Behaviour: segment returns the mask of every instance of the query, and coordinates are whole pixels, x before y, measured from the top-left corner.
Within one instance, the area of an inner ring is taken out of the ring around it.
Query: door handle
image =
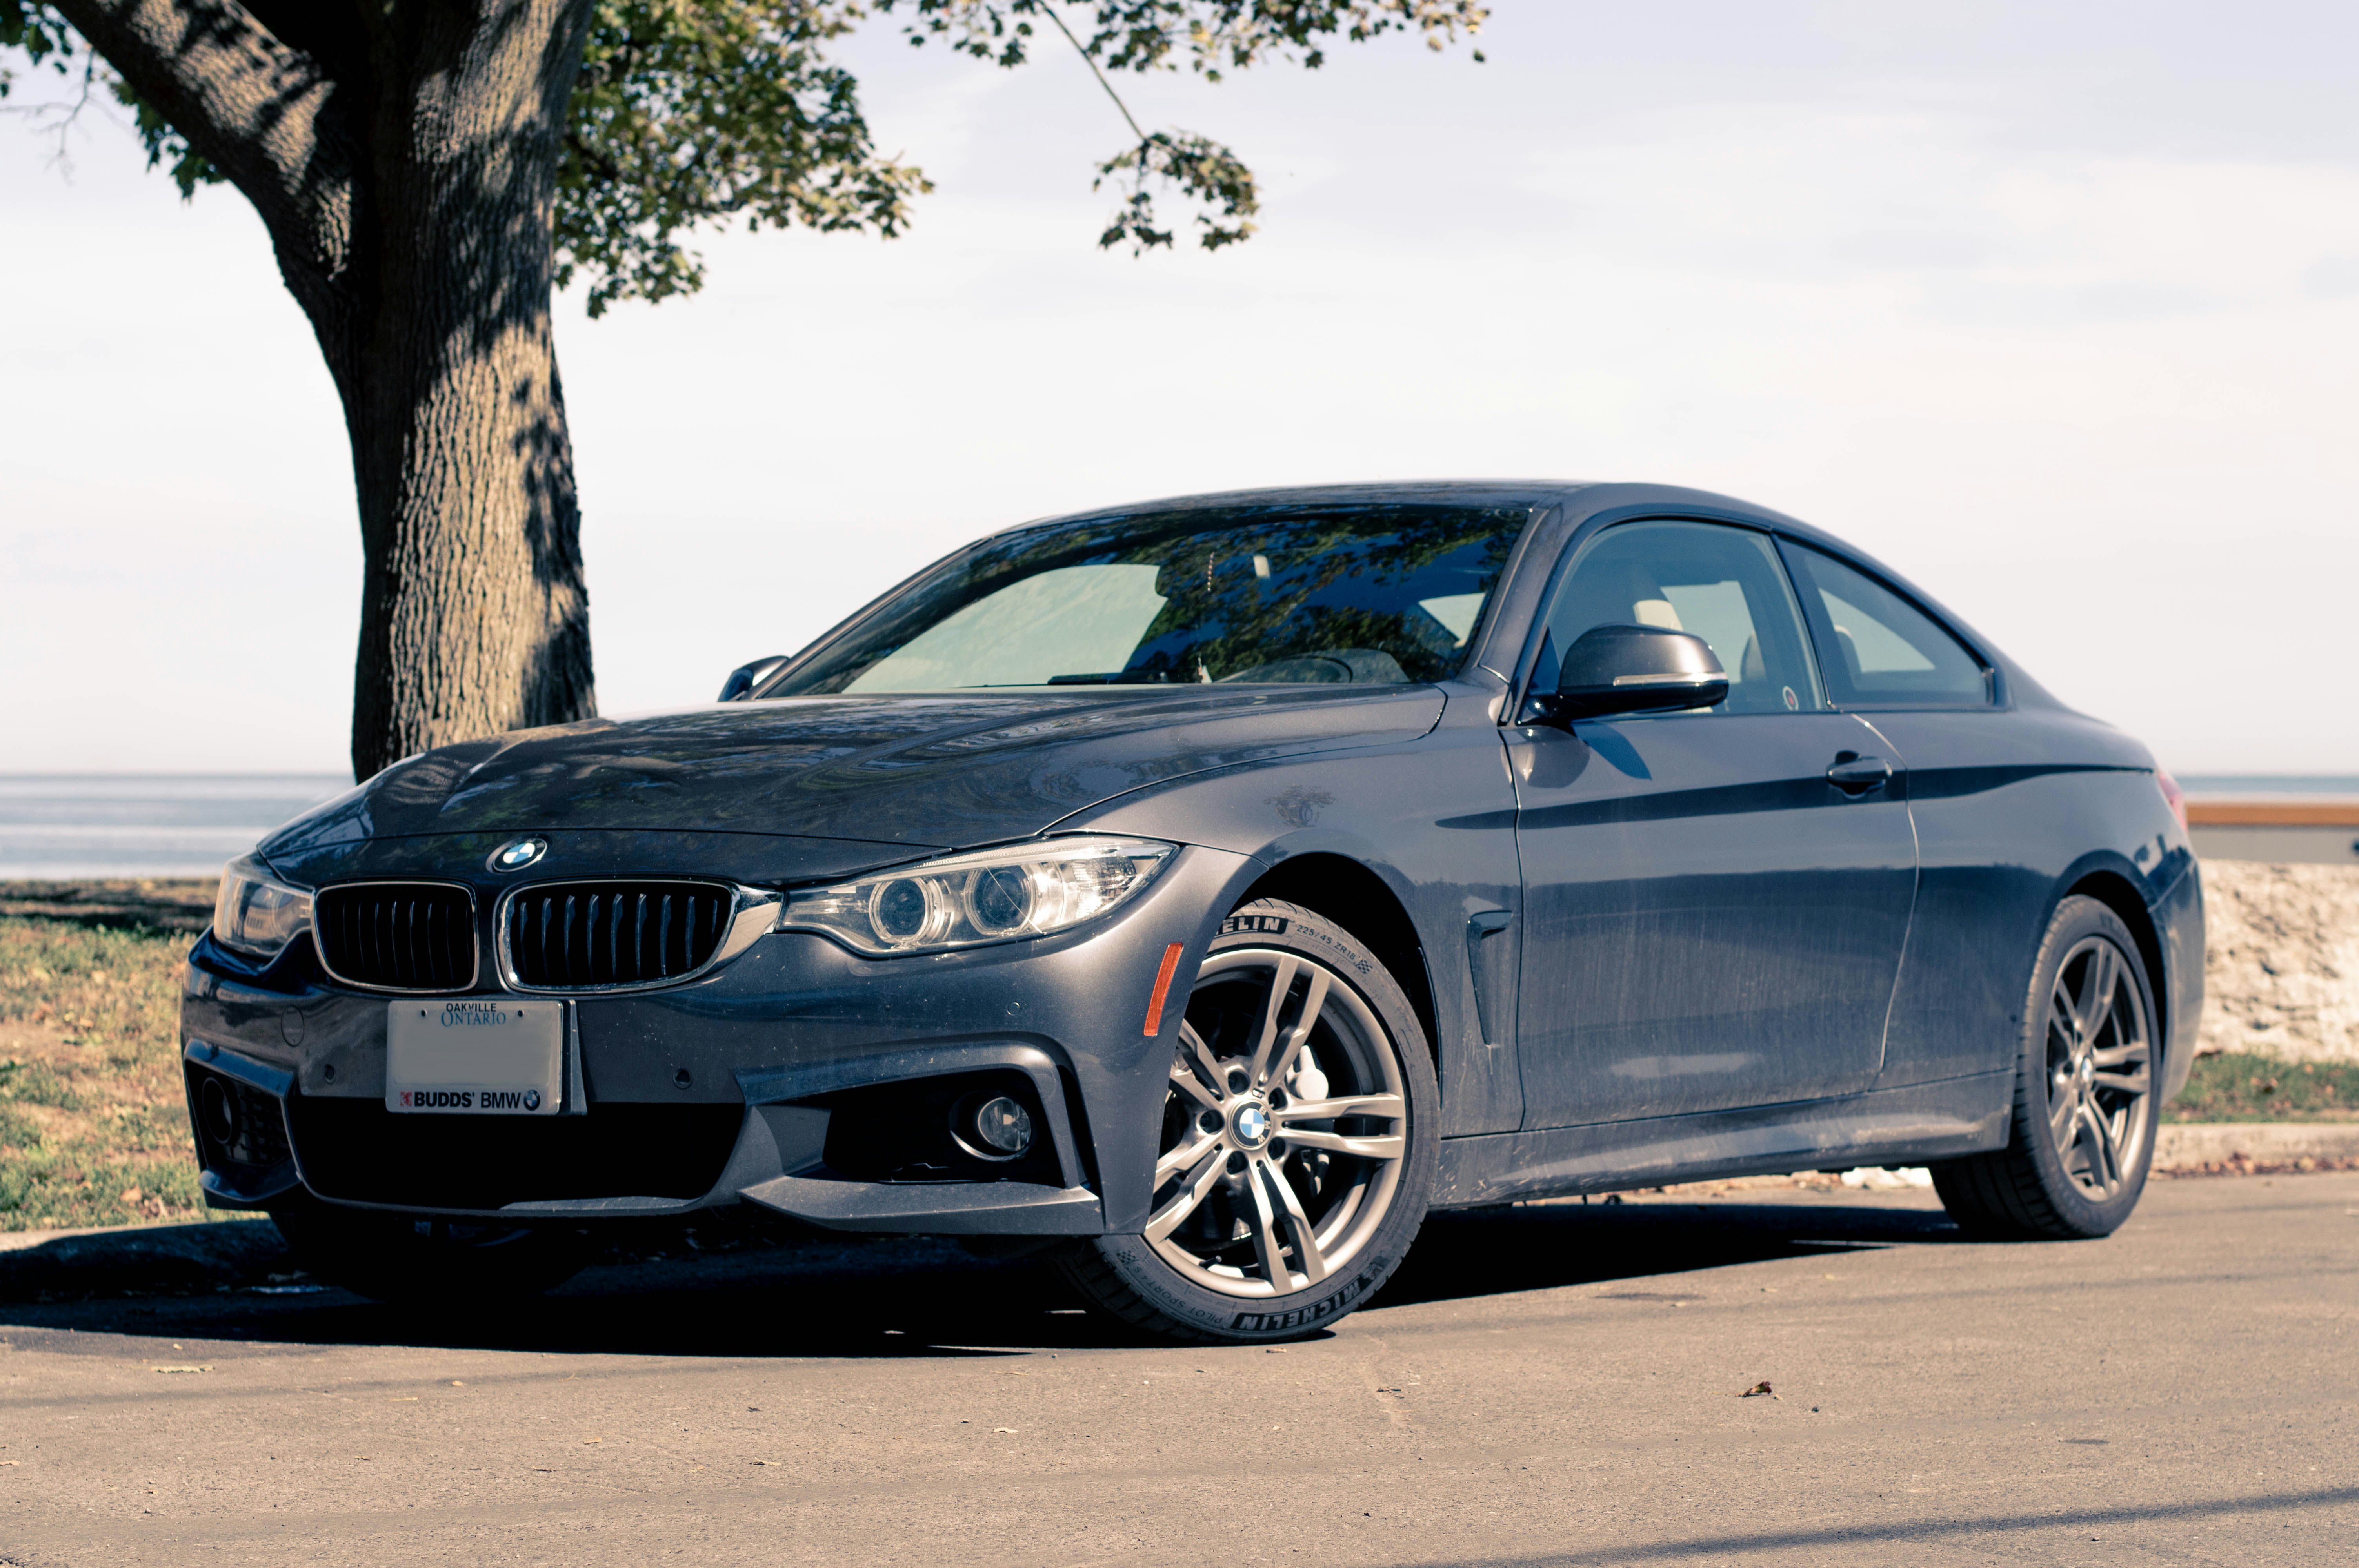
[[[1893,770],[1884,759],[1872,755],[1862,755],[1847,751],[1839,753],[1833,764],[1829,767],[1825,775],[1830,783],[1849,795],[1859,796],[1882,788],[1890,781]]]

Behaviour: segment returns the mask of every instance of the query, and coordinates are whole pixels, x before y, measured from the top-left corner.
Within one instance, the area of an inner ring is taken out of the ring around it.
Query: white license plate
[[[476,1115],[554,1115],[560,1110],[565,1004],[554,1000],[501,998],[436,1001],[393,1001],[387,1008],[386,1106],[389,1111]]]

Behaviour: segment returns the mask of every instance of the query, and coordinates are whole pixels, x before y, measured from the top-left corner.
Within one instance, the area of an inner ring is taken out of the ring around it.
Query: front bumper
[[[269,969],[254,973],[205,938],[191,954],[183,1000],[184,1065],[209,1203],[252,1209],[300,1201],[455,1217],[576,1222],[749,1204],[822,1227],[866,1232],[1072,1236],[1136,1231],[1145,1221],[1171,1047],[1189,982],[1224,912],[1257,868],[1245,856],[1191,847],[1136,901],[1105,922],[1060,936],[925,957],[864,959],[816,935],[775,932],[703,979],[672,989],[569,1000],[563,1114],[547,1117],[397,1115],[384,1109],[386,997],[332,986],[300,943]],[[1035,1115],[1034,1149],[1002,1168],[936,1148],[945,1097],[971,1084],[1014,1095]],[[1147,998],[1169,945],[1184,949],[1158,1036],[1143,1033]]]

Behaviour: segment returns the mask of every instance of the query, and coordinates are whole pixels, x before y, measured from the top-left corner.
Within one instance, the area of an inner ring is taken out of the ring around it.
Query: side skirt
[[[1998,1072],[1807,1103],[1443,1140],[1432,1208],[1452,1208],[1707,1179],[1872,1165],[1916,1164],[2003,1147],[2006,1141],[2012,1072]]]

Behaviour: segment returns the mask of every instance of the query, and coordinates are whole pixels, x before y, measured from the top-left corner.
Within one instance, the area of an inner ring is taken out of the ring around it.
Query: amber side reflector
[[[1169,989],[1184,949],[1184,944],[1176,942],[1167,946],[1151,992],[1144,1022],[1144,1035],[1152,1038],[1159,1033]]]

